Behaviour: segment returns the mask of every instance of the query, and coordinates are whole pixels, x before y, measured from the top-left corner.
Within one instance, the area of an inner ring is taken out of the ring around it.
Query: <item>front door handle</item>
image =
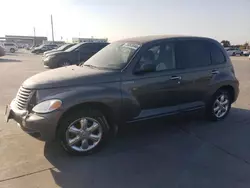
[[[212,73],[214,75],[216,75],[220,73],[218,70],[212,70],[211,74]]]
[[[172,76],[171,75],[170,80],[181,80],[182,79],[181,76]]]

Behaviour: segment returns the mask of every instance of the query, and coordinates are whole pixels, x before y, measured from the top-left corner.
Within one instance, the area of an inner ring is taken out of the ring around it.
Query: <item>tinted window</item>
[[[211,44],[210,47],[211,51],[211,55],[212,63],[215,64],[220,64],[226,62],[226,59],[222,51],[217,45],[213,44]]]
[[[107,45],[108,44],[95,43],[97,44],[87,44],[82,46],[80,50],[82,52],[97,52]]]
[[[209,48],[207,42],[203,41],[180,41],[182,42],[177,42],[176,47],[176,58],[177,68],[183,69],[190,68],[202,67],[207,66],[211,64]]]
[[[14,46],[14,44],[6,43],[3,45],[8,46]]]
[[[163,44],[158,44],[151,47],[144,52],[141,57],[140,60],[136,66],[136,71],[143,71],[144,67],[148,65],[149,64],[153,65],[155,71],[159,71],[170,70],[175,68],[174,55],[173,45],[170,43],[161,43]]]

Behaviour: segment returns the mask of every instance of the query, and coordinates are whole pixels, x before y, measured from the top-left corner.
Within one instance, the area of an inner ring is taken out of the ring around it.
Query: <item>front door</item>
[[[125,74],[122,80],[122,85],[121,83],[123,99],[127,102],[129,97],[138,109],[139,107],[137,116],[132,118],[132,120],[142,119],[164,115],[178,112],[178,107],[180,99],[179,100],[178,95],[180,88],[180,82],[179,71],[175,67],[174,52],[172,43],[162,42],[161,43],[155,44],[146,49],[141,55],[140,59],[134,68],[134,73]],[[129,112],[129,109],[125,109],[125,111]]]

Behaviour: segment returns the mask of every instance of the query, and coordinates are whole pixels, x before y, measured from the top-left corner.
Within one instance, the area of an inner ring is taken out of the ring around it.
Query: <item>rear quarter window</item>
[[[226,58],[223,52],[219,46],[213,43],[210,44],[210,49],[212,64],[222,64],[226,62]]]

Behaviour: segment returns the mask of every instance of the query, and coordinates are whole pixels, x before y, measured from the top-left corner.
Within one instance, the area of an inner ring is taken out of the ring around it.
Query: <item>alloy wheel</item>
[[[230,105],[230,101],[227,95],[226,94],[222,94],[218,96],[215,101],[213,105],[213,112],[216,117],[217,118],[221,118],[226,115],[229,109]]]
[[[62,63],[62,67],[69,66],[70,64],[70,63],[66,61]]]
[[[101,140],[102,139],[103,131],[101,126],[99,122],[96,120],[92,118],[87,117],[83,117],[83,118],[78,119],[69,125],[67,130],[66,131],[66,141],[69,147],[74,150],[80,152],[85,152],[91,150],[97,146]]]

